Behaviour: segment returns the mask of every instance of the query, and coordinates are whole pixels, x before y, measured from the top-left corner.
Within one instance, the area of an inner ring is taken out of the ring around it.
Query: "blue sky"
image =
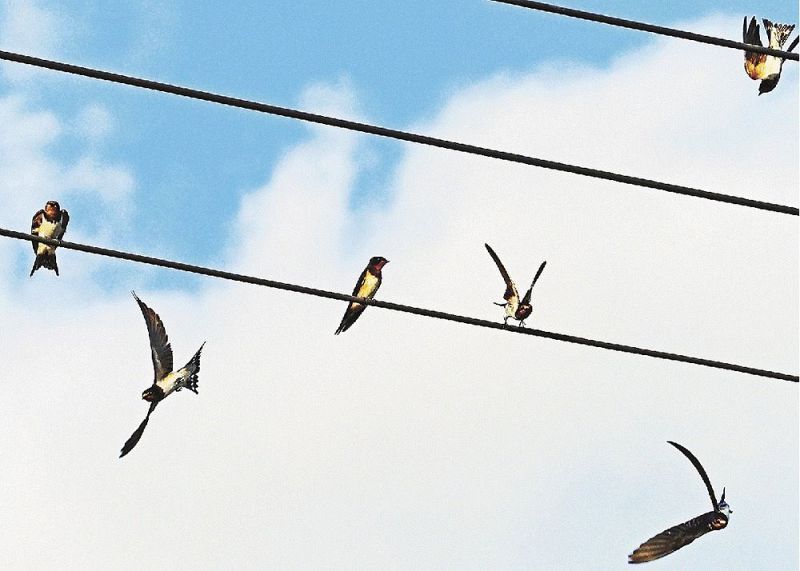
[[[11,568],[498,568],[627,568],[626,554],[652,534],[710,509],[699,478],[666,440],[680,441],[696,453],[735,511],[730,525],[648,568],[796,568],[798,547],[798,416],[797,385],[424,320],[371,307],[346,335],[333,336],[343,304],[136,266],[67,251],[59,252],[60,278],[42,270],[30,279],[31,246],[2,239],[0,287],[0,380],[20,388],[0,403],[5,488],[0,497],[10,527],[0,540],[0,566]],[[26,230],[32,213],[53,197],[73,214],[67,238],[348,293],[370,255],[389,258],[379,298],[500,321],[503,285],[482,244],[489,241],[520,283],[548,260],[534,297],[533,327],[797,373],[798,258],[797,219],[390,141],[4,63],[0,68],[0,226]],[[234,10],[212,3],[142,1],[108,10],[107,3],[6,0],[0,4],[0,48],[549,158],[780,203],[799,204],[797,64],[789,62],[776,92],[759,97],[738,52],[577,21],[488,2],[239,2]],[[162,315],[179,364],[205,340],[199,397],[182,392],[160,406],[137,449],[120,462],[117,451],[147,410],[139,395],[152,379],[145,331],[131,288]],[[571,6],[738,39],[745,2],[576,2]],[[796,23],[796,4],[763,1],[757,15]],[[162,541],[190,528],[179,542]]]

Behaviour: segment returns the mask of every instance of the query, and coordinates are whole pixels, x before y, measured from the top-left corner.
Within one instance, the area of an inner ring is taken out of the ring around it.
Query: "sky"
[[[10,391],[0,405],[2,461],[0,567],[20,569],[106,568],[621,569],[639,542],[712,508],[691,463],[665,442],[672,439],[692,449],[733,508],[730,526],[648,566],[653,569],[798,568],[798,398],[795,384],[458,325],[370,307],[347,333],[333,336],[346,304],[64,251],[59,252],[60,277],[41,269],[30,279],[31,245],[3,238],[0,257],[0,377]],[[379,299],[500,321],[503,283],[483,244],[489,242],[521,285],[547,260],[534,294],[533,327],[797,374],[799,366],[797,218],[449,152],[3,63],[0,75],[0,226],[25,231],[34,212],[53,198],[72,214],[67,239],[347,293],[371,255],[388,258]],[[760,98],[736,51],[602,26],[483,1],[438,2],[238,3],[236,9],[185,2],[141,2],[109,11],[105,2],[0,1],[0,48],[545,158],[789,205],[799,204],[797,64],[788,61],[777,90]],[[145,326],[131,290],[162,315],[179,366],[204,342],[198,396],[184,391],[161,403],[136,450],[120,461],[118,450],[147,412],[140,392],[153,381]],[[740,2],[576,2],[570,6],[736,39],[753,5]],[[757,16],[797,23],[797,5],[762,1]]]

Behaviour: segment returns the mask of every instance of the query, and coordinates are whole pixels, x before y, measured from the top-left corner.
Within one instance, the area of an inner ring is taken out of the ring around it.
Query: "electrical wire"
[[[369,299],[293,284],[286,283],[209,268],[83,244],[54,240],[16,231],[0,228],[0,236],[35,242],[39,242],[62,248],[131,261],[207,276],[341,301],[356,302],[386,309],[475,326],[502,330],[507,332],[546,338],[559,341],[687,363],[791,382],[799,383],[798,375],[794,375],[690,356],[602,341],[571,335],[523,327],[510,327],[505,324],[448,313],[373,299]]]
[[[420,144],[481,156],[631,185],[659,190],[687,196],[691,196],[768,211],[798,216],[800,211],[797,207],[761,201],[606,171],[477,146],[389,128],[301,111],[154,81],[0,50],[0,59],[82,76],[239,108],[390,138]]]
[[[799,57],[798,53],[784,51],[706,35],[615,17],[529,0],[490,0],[494,2],[516,6],[610,25],[694,41],[706,44],[770,55],[793,61],[798,61]]]

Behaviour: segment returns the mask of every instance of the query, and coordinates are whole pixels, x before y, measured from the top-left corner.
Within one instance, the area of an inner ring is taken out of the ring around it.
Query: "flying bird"
[[[39,210],[33,217],[31,227],[31,235],[61,240],[67,228],[69,221],[69,215],[67,211],[61,209],[59,203],[55,201],[48,201],[43,209]],[[54,270],[57,276],[59,275],[55,251],[57,247],[39,242],[31,242],[36,256],[30,276],[41,267]]]
[[[164,326],[158,314],[150,308],[132,292],[142,312],[148,329],[154,373],[154,380],[152,385],[143,391],[142,398],[150,403],[147,415],[137,429],[125,443],[121,451],[120,458],[129,453],[139,441],[143,433],[151,415],[158,403],[174,392],[178,392],[185,388],[197,394],[198,378],[198,373],[200,369],[200,358],[204,343],[186,365],[177,371],[173,372],[173,353]]]
[[[545,268],[546,261],[542,262],[529,288],[521,301],[516,286],[497,255],[489,245],[485,244],[487,250],[497,266],[506,284],[506,290],[504,294],[505,303],[494,302],[496,305],[505,307],[505,311],[504,324],[507,325],[508,319],[513,318],[519,321],[519,326],[524,328],[524,322],[532,313],[531,297],[533,288]]]
[[[745,59],[744,66],[747,74],[754,80],[761,80],[759,87],[759,95],[772,91],[777,86],[785,59],[775,56],[751,52],[745,52]],[[794,29],[794,25],[774,23],[766,19],[762,19],[767,34],[769,47],[780,50]],[[744,16],[743,27],[743,42],[751,45],[762,46],[759,25],[754,15],[748,25],[748,19]],[[792,52],[798,44],[799,37],[796,37],[786,51]]]
[[[709,532],[724,529],[728,524],[729,518],[732,511],[725,500],[725,487],[719,502],[718,502],[707,474],[697,458],[687,449],[676,442],[667,441],[685,455],[696,468],[705,484],[714,510],[670,528],[651,538],[642,544],[629,556],[629,563],[640,563],[652,561],[670,554]]]
[[[354,289],[352,295],[363,298],[372,299],[382,283],[382,275],[381,271],[383,267],[389,261],[382,257],[377,256],[371,258],[368,264],[362,272]],[[366,308],[366,305],[358,302],[350,302],[345,312],[340,324],[335,333],[337,335],[345,331],[351,327],[363,312]]]

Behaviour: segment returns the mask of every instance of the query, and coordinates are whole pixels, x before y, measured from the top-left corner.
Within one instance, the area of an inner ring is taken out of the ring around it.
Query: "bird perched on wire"
[[[368,264],[362,272],[354,289],[352,295],[363,298],[372,299],[382,283],[382,268],[389,261],[382,257],[377,256],[371,258]],[[367,307],[364,303],[350,302],[346,310],[339,326],[335,332],[336,335],[345,331],[351,327]]]
[[[485,247],[496,264],[506,284],[506,290],[504,294],[505,303],[500,303],[494,302],[496,305],[505,307],[505,311],[504,324],[507,325],[508,319],[512,318],[519,321],[519,326],[524,328],[524,322],[532,313],[531,297],[533,288],[545,268],[546,261],[542,262],[529,288],[523,298],[520,300],[517,288],[494,250],[485,242]]]
[[[61,240],[67,228],[69,221],[69,215],[67,211],[62,209],[57,201],[48,201],[44,208],[35,213],[32,220],[31,229],[32,235]],[[55,251],[57,247],[39,242],[31,242],[36,256],[30,276],[41,267],[55,271],[56,275],[59,275]]]
[[[772,91],[777,86],[785,59],[775,56],[752,52],[745,52],[745,59],[744,66],[748,76],[755,80],[761,80],[759,87],[759,95]],[[767,19],[762,19],[767,35],[769,48],[780,50],[794,29],[794,25],[774,23]],[[762,46],[760,34],[760,27],[755,17],[752,17],[748,25],[748,18],[744,16],[743,27],[743,42],[751,45]],[[799,37],[796,37],[786,51],[792,52],[797,45]]]
[[[142,398],[150,403],[147,415],[137,429],[125,443],[121,451],[120,458],[129,453],[139,441],[148,423],[150,416],[158,404],[173,392],[178,392],[185,388],[197,394],[198,378],[198,373],[200,369],[200,357],[204,342],[186,365],[177,371],[173,372],[173,353],[164,326],[158,314],[143,302],[132,292],[141,310],[147,326],[151,350],[151,354],[154,371],[154,380],[152,385],[143,391]]]
[[[640,563],[652,561],[670,554],[709,532],[724,529],[728,524],[729,518],[732,511],[725,500],[725,487],[718,503],[714,491],[706,472],[696,457],[688,449],[675,442],[667,441],[686,456],[696,468],[705,484],[714,510],[670,528],[651,538],[642,544],[629,556],[629,563]]]

